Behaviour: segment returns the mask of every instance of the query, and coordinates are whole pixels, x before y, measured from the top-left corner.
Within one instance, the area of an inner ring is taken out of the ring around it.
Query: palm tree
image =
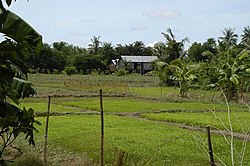
[[[109,62],[110,64],[112,60],[115,59],[119,58],[119,56],[117,55],[115,50],[114,47],[113,47],[111,42],[104,42],[103,41],[102,46],[99,51],[102,56],[103,59],[108,66]]]
[[[100,47],[101,41],[100,40],[100,36],[96,37],[95,35],[92,40],[91,38],[91,41],[88,46],[89,46],[89,49],[90,53],[95,54],[97,54]]]
[[[169,27],[167,30],[167,33],[162,32],[162,35],[165,37],[166,41],[167,50],[166,50],[167,52],[166,53],[168,57],[167,63],[169,63],[175,59],[179,58],[183,55],[184,51],[184,43],[187,42],[188,42],[188,38],[185,38],[180,41],[178,41],[176,40],[174,35],[171,29]]]
[[[226,49],[236,45],[237,43],[237,41],[238,35],[234,33],[234,30],[236,29],[232,28],[225,28],[223,32],[222,30],[223,36],[218,38],[222,41],[219,41],[220,43],[224,45]]]
[[[145,47],[145,44],[141,41],[136,41],[132,43],[133,56],[134,55],[138,56],[136,55],[141,56],[143,55],[143,51]]]
[[[241,44],[247,45],[245,44],[249,45],[250,41],[250,27],[248,26],[246,27],[244,27],[243,31],[243,35],[241,35],[242,39],[241,40]]]
[[[167,47],[166,47],[165,43],[161,42],[156,42],[158,43],[154,44],[153,51],[153,55],[157,56],[157,57],[163,61],[166,61],[166,59],[165,59]]]

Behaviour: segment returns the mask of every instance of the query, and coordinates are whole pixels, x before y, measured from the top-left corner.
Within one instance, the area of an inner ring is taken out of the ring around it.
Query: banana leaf
[[[42,45],[42,38],[40,34],[25,21],[21,18],[12,12],[5,9],[0,9],[0,32],[4,34],[4,36],[8,37],[12,39],[19,44],[19,45],[24,46],[30,50],[34,50],[37,52],[41,49]]]

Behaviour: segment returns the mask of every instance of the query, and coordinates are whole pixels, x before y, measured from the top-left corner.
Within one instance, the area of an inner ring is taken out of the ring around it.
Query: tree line
[[[153,49],[150,47],[146,47],[142,41],[136,41],[128,45],[124,45],[118,44],[114,47],[111,42],[101,42],[99,37],[94,36],[87,48],[76,46],[63,41],[57,42],[52,43],[51,45],[44,43],[43,47],[40,53],[31,55],[27,57],[26,61],[29,67],[30,72],[39,73],[60,73],[64,70],[69,71],[69,74],[79,73],[86,74],[90,74],[93,70],[99,73],[108,74],[112,72],[109,67],[113,59],[120,59],[121,55],[134,55],[149,56],[153,55]]]
[[[120,59],[122,55],[147,56],[157,56],[158,60],[152,63],[155,69],[153,73],[159,76],[162,85],[170,86],[179,85],[181,96],[187,96],[188,89],[196,87],[209,89],[210,88],[222,88],[228,100],[243,98],[243,92],[248,91],[249,87],[250,61],[249,55],[250,45],[250,27],[246,26],[243,30],[241,35],[236,34],[234,28],[226,28],[222,31],[222,35],[217,38],[209,38],[203,43],[196,42],[192,43],[188,49],[184,49],[185,43],[189,42],[188,38],[178,40],[170,28],[161,33],[166,41],[155,43],[153,47],[146,46],[142,41],[136,41],[130,44],[123,45],[119,44],[115,46],[110,42],[102,42],[99,36],[94,36],[91,40],[87,48],[75,46],[62,41],[53,43],[52,45],[44,44],[40,53],[27,56],[28,65],[31,72],[48,73],[60,73],[64,70],[68,74],[76,74],[74,73],[88,74],[95,72],[105,74],[109,74],[114,72],[110,65],[114,59]]]
[[[227,50],[233,46],[236,48],[240,49],[244,48],[246,42],[249,36],[249,26],[244,28],[241,41],[237,44],[238,35],[234,33],[234,29],[230,28],[223,30],[223,36],[217,38],[219,39],[210,38],[204,43],[193,42],[187,50],[184,50],[184,44],[188,42],[188,38],[177,41],[171,29],[167,29],[167,31],[161,33],[165,39],[165,42],[158,42],[152,47],[147,46],[141,41],[136,41],[130,44],[118,44],[114,46],[111,42],[104,42],[100,41],[100,36],[94,36],[91,40],[87,48],[76,46],[63,41],[55,42],[50,45],[45,43],[40,54],[28,56],[26,60],[28,63],[29,67],[33,72],[46,73],[52,73],[56,72],[61,73],[66,67],[74,67],[79,73],[89,74],[92,70],[96,70],[100,73],[109,73],[108,66],[111,62],[112,59],[119,59],[121,55],[150,56],[157,56],[162,61],[168,63],[178,58],[183,57],[193,62],[210,62],[214,57],[218,56],[219,52]]]
[[[249,91],[250,65],[250,28],[248,26],[243,29],[243,33],[240,37],[235,33],[233,28],[225,28],[222,32],[223,35],[217,39],[209,38],[205,43],[199,43],[195,42],[186,50],[184,50],[183,44],[189,40],[187,38],[177,41],[170,28],[163,34],[166,39],[166,43],[157,43],[154,48],[157,50],[160,60],[154,63],[155,67],[155,72],[160,78],[163,85],[178,85],[180,88],[180,92],[181,96],[186,97],[189,89],[197,87],[199,88],[210,89],[214,88],[221,89],[227,100],[243,100],[243,93]]]
[[[240,35],[236,34],[234,28],[226,28],[222,31],[222,35],[217,38],[209,38],[203,43],[196,42],[192,43],[188,49],[184,49],[185,42],[189,42],[188,38],[178,40],[170,28],[161,33],[166,41],[157,43],[152,47],[148,47],[141,41],[136,41],[130,44],[118,44],[114,46],[111,42],[102,42],[99,36],[94,36],[91,40],[87,48],[78,47],[62,41],[52,43],[51,45],[44,43],[43,45],[40,38],[32,40],[29,33],[33,33],[36,38],[36,33],[28,25],[24,20],[13,14],[9,14],[0,1],[1,17],[1,25],[0,29],[5,38],[0,44],[1,68],[0,74],[2,74],[2,85],[4,85],[7,78],[6,75],[10,74],[11,82],[14,76],[13,73],[18,73],[20,77],[16,81],[21,78],[25,80],[28,72],[37,73],[60,73],[64,71],[68,74],[80,73],[87,74],[94,72],[101,74],[109,74],[116,71],[109,66],[113,59],[120,59],[121,55],[153,56],[157,56],[158,60],[152,63],[155,70],[152,72],[159,77],[162,85],[171,86],[179,86],[181,96],[186,97],[189,89],[197,87],[207,89],[218,88],[222,90],[228,100],[242,100],[244,92],[249,92],[250,64],[249,52],[250,50],[250,27],[246,25]],[[4,89],[8,86],[0,87],[0,93],[4,92],[3,96],[7,94]],[[13,1],[11,0],[5,0],[8,7]],[[23,31],[19,33],[17,29],[22,29]],[[23,85],[30,84],[23,81]],[[35,47],[41,51],[36,51]],[[13,67],[13,63],[18,67]],[[7,74],[7,70],[12,71]],[[4,97],[0,98],[4,101]]]

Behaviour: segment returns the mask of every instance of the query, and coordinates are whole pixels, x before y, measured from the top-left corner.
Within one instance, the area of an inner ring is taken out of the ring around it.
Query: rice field
[[[22,100],[20,107],[32,107],[37,115],[36,119],[43,124],[40,126],[36,126],[39,131],[35,136],[37,147],[34,151],[42,155],[42,148],[44,139],[45,117],[39,117],[41,112],[46,112],[48,107],[47,100],[48,95],[52,96],[50,109],[51,113],[56,113],[50,115],[48,140],[49,150],[49,160],[51,165],[60,165],[61,160],[74,161],[81,156],[85,156],[92,165],[98,165],[100,156],[100,117],[99,113],[100,107],[99,89],[103,89],[104,127],[105,134],[104,157],[106,165],[118,165],[122,162],[123,165],[155,165],[159,166],[172,165],[184,166],[189,165],[209,165],[209,157],[207,147],[207,133],[200,131],[191,130],[180,127],[181,125],[194,126],[200,128],[204,128],[209,125],[214,130],[226,131],[230,126],[228,122],[228,108],[230,111],[230,118],[234,133],[245,133],[249,131],[249,109],[246,104],[236,103],[229,103],[229,108],[226,104],[218,91],[213,91],[191,90],[188,98],[181,98],[178,94],[178,88],[174,87],[159,87],[159,81],[156,77],[132,75],[124,77],[108,76],[89,76],[43,75],[29,75],[30,80],[35,83],[38,93],[35,97]],[[214,150],[215,161],[219,165],[232,165],[232,151],[235,165],[247,165],[250,161],[250,150],[248,142],[241,139],[228,137],[218,134],[212,134],[212,143]],[[55,154],[63,154],[77,156],[76,158],[62,157],[58,159]],[[234,149],[230,149],[232,141]],[[24,144],[19,140],[20,146]],[[59,149],[55,153],[55,149]]]

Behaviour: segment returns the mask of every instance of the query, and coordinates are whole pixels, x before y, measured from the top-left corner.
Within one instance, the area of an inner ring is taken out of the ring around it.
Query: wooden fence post
[[[103,166],[104,166],[104,119],[103,108],[102,93],[102,89],[100,89],[100,105],[101,121],[101,141],[100,156],[100,165]]]
[[[50,102],[51,96],[48,96],[48,107],[46,115],[47,119],[46,117],[45,133],[44,148],[44,165],[46,166],[47,164],[47,147],[48,133],[48,127],[49,121],[50,107]]]
[[[208,125],[206,128],[207,129],[208,143],[208,147],[210,158],[210,165],[212,166],[216,166],[213,155],[212,145],[211,141],[210,128]]]

